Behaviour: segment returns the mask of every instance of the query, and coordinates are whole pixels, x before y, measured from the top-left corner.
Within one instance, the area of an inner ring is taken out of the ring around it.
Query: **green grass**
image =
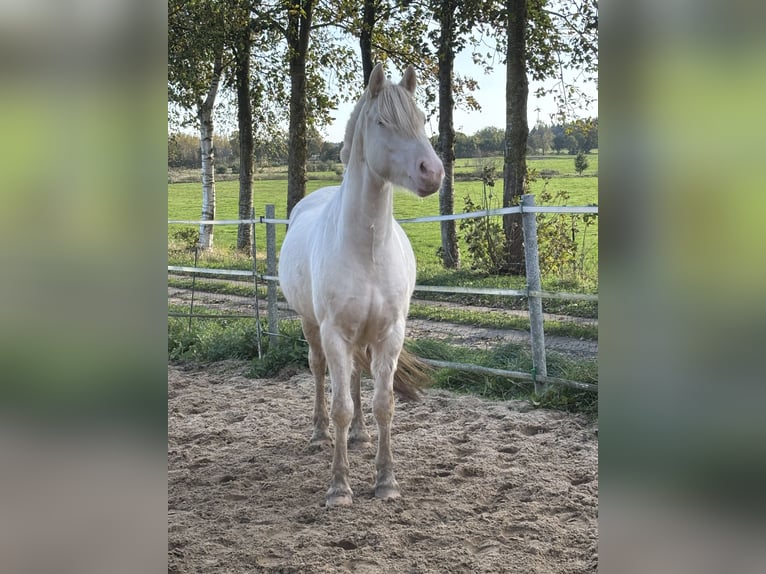
[[[563,176],[545,180],[539,179],[531,184],[530,192],[539,195],[545,184],[550,192],[565,188],[570,194],[569,205],[597,204],[597,182],[598,154],[590,154],[591,166],[582,177],[575,175],[572,156],[549,156],[544,159],[529,159],[530,169],[556,169]],[[440,223],[403,224],[418,259],[418,282],[426,282],[443,271],[437,252],[440,241]],[[200,216],[201,189],[199,183],[180,183],[168,185],[168,211],[170,219],[197,220]],[[265,204],[274,204],[277,218],[284,218],[286,214],[287,179],[261,179],[253,182],[256,217],[265,214]],[[422,199],[404,191],[396,191],[394,202],[394,214],[398,219],[438,214],[438,195]],[[217,207],[216,219],[238,219],[238,181],[223,181],[216,184]],[[481,202],[483,187],[481,181],[455,181],[455,212],[463,211],[464,197],[469,196],[476,204]],[[580,290],[594,291],[597,271],[597,222],[586,238],[586,249],[591,255],[589,274],[594,278],[591,285],[580,286]],[[215,226],[215,245],[223,250],[232,250],[236,243],[237,226]],[[340,184],[340,178],[330,171],[314,175],[330,179],[309,179],[306,189],[309,193],[323,186]],[[259,253],[265,250],[265,226],[256,224],[256,246]],[[492,190],[491,206],[498,207],[502,196],[502,180],[498,180]],[[171,264],[188,264],[190,256],[183,257],[182,250],[175,249],[169,255]],[[168,225],[168,241],[174,243],[174,234],[181,228],[196,228],[196,226]],[[472,171],[476,160],[460,159],[458,170]],[[285,226],[279,225],[277,229],[277,243],[280,247],[286,231]],[[549,289],[562,277],[547,277],[545,289]],[[503,278],[489,279],[487,285],[499,286],[507,281]],[[245,262],[220,263],[221,267],[232,263],[234,268],[247,268]],[[467,254],[466,244],[461,240],[461,253]],[[280,172],[276,171],[271,174],[275,177],[284,177]],[[501,158],[495,158],[498,165],[502,167]],[[213,260],[221,260],[217,255]]]
[[[497,329],[512,329],[529,330],[530,326],[529,318],[507,314],[500,311],[483,311],[460,308],[453,308],[415,303],[410,306],[409,317],[481,327]],[[594,340],[598,338],[598,331],[597,327],[570,322],[550,321],[544,321],[544,330],[547,334]]]
[[[229,359],[247,359],[257,356],[257,324],[251,320],[245,321],[238,319],[192,319],[192,326],[189,330],[189,319],[181,317],[168,317],[168,357],[171,361],[206,363]],[[188,312],[188,308],[179,306],[169,306],[170,312]],[[204,309],[195,309],[195,311],[204,314]]]
[[[434,375],[437,386],[457,392],[475,394],[490,399],[501,400],[516,399],[529,400],[533,405],[575,412],[581,412],[593,417],[597,416],[598,401],[596,393],[554,385],[550,392],[544,397],[535,396],[533,383],[514,381],[506,377],[478,374],[452,369],[438,369]],[[513,371],[532,372],[532,360],[530,352],[521,346],[508,344],[489,349],[476,349],[430,340],[408,340],[405,345],[412,352],[424,358],[468,364]],[[548,376],[596,384],[598,380],[597,361],[572,359],[550,351],[547,355]]]

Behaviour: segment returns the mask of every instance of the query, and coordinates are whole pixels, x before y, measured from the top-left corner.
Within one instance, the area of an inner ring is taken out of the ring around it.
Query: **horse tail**
[[[403,348],[400,354],[394,376],[393,387],[394,392],[402,399],[406,401],[419,401],[425,389],[434,383],[432,376],[433,369],[422,361],[414,354]],[[355,354],[355,359],[362,370],[370,372],[371,357],[368,350],[359,348]]]
[[[419,400],[425,388],[430,386],[435,382],[432,376],[433,368],[423,362],[414,354],[403,348],[400,354],[397,365],[397,369],[395,373],[393,387],[398,396],[405,400]]]

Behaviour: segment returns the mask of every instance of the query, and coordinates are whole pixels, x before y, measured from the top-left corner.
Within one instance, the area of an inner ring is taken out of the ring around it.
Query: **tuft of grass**
[[[168,357],[171,361],[184,362],[207,363],[228,359],[247,359],[257,356],[257,325],[253,319],[206,319],[192,318],[191,329],[189,329],[189,319],[181,317],[168,317]]]
[[[303,369],[308,369],[308,344],[303,338],[300,326],[297,321],[282,321],[280,325],[280,335],[277,339],[276,345],[271,345],[267,336],[263,343],[264,351],[262,358],[253,358],[251,366],[245,376],[256,378],[266,378],[275,376],[284,369],[291,367]]]
[[[173,362],[206,364],[227,359],[241,359],[253,361],[246,376],[255,377],[272,377],[285,367],[308,368],[308,346],[302,337],[299,324],[295,321],[281,321],[280,326],[280,335],[273,347],[266,332],[265,320],[262,324],[261,357],[258,357],[258,326],[254,319],[193,318],[189,329],[189,318],[179,317],[168,317],[168,359]],[[195,312],[206,314],[205,308],[195,308]],[[186,311],[186,309],[171,306],[171,310]]]
[[[474,373],[453,369],[438,369],[434,375],[437,386],[461,393],[474,394],[493,400],[506,400],[511,399],[528,400],[534,406],[582,413],[595,418],[598,413],[598,398],[596,393],[559,386],[555,386],[542,397],[535,395],[533,383],[516,381],[506,377]],[[412,352],[424,358],[477,365],[513,371],[532,372],[532,355],[526,348],[511,344],[502,345],[489,350],[468,348],[431,340],[407,340],[406,346]],[[549,376],[597,384],[597,361],[572,359],[551,351],[547,357]]]

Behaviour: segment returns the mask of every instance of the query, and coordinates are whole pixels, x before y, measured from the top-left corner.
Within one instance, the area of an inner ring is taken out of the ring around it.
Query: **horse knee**
[[[331,412],[332,419],[336,426],[345,428],[349,426],[353,417],[353,404],[350,397],[337,396],[333,395],[332,401]]]
[[[373,411],[376,421],[390,421],[393,416],[394,406],[394,399],[393,390],[387,387],[383,389],[376,388],[373,397]]]

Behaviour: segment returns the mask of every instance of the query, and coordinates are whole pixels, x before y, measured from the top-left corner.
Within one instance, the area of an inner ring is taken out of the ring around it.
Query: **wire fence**
[[[168,316],[188,319],[190,330],[192,319],[256,319],[258,352],[261,356],[262,337],[268,337],[273,345],[280,336],[280,322],[295,320],[296,316],[279,297],[277,270],[277,227],[286,225],[289,220],[276,218],[274,205],[266,205],[264,216],[241,220],[169,220],[168,224],[173,226],[206,225],[251,225],[252,249],[250,255],[231,253],[229,261],[217,259],[214,266],[206,266],[205,255],[192,246],[189,235],[185,244],[169,247],[169,256],[183,252],[193,256],[186,265],[168,265]],[[538,241],[539,226],[545,226],[548,216],[584,216],[594,218],[598,216],[598,206],[536,206],[532,195],[524,195],[519,206],[448,215],[399,219],[400,224],[431,223],[453,220],[499,217],[509,214],[521,214],[526,266],[526,284],[521,288],[507,288],[476,286],[416,285],[413,302],[443,296],[474,296],[480,301],[488,299],[513,299],[527,302],[526,309],[504,309],[496,312],[528,320],[528,335],[524,337],[532,350],[532,370],[528,372],[494,369],[470,364],[422,359],[436,367],[475,372],[533,382],[537,393],[542,395],[552,384],[598,392],[595,384],[547,376],[545,321],[553,316],[543,313],[543,300],[593,304],[599,300],[596,294],[543,290],[541,285],[540,252]],[[258,226],[266,226],[265,259],[257,256],[256,231]],[[583,246],[578,255],[584,262],[586,240],[593,241],[593,237],[578,238],[572,222],[572,241],[581,241]],[[597,320],[585,318],[574,321],[597,327]],[[581,340],[581,346],[592,350],[597,348],[597,343]],[[418,324],[412,313],[408,323]],[[262,315],[266,315],[266,328],[262,326]],[[497,329],[490,331],[497,337]],[[429,300],[430,305],[440,303]],[[414,303],[413,310],[420,308]]]

